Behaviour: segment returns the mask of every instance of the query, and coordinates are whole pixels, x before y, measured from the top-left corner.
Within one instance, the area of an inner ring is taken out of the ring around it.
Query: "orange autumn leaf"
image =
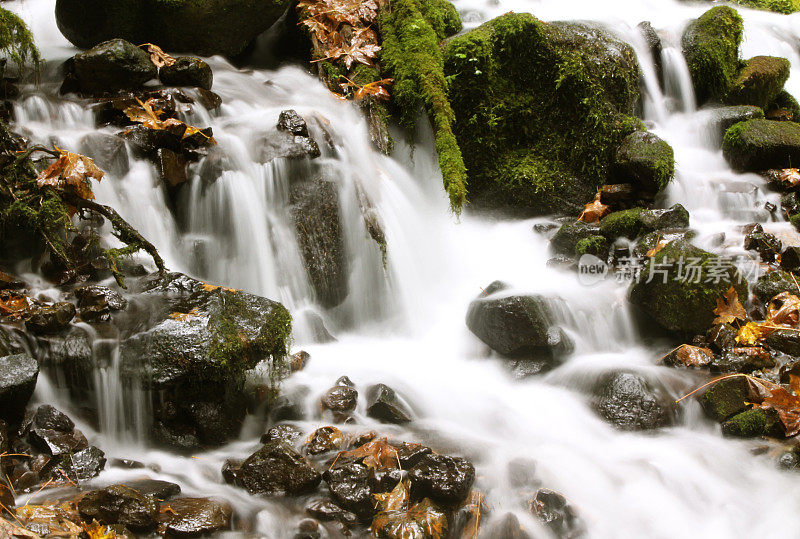
[[[717,298],[717,306],[713,312],[718,316],[713,320],[713,324],[722,324],[731,323],[738,319],[743,321],[746,317],[746,313],[744,308],[740,302],[736,291],[732,285],[723,296]]]
[[[94,162],[91,158],[80,154],[59,150],[59,158],[38,175],[37,182],[40,187],[50,186],[60,190],[70,190],[79,197],[88,200],[95,199],[92,189],[91,179],[99,181],[104,177],[104,173]]]
[[[768,306],[767,322],[776,325],[785,325],[793,328],[797,327],[800,320],[800,298],[788,292],[782,292],[771,299]]]
[[[149,54],[151,62],[158,68],[173,65],[176,61],[173,57],[166,53],[159,47],[151,43],[147,43],[140,46],[143,49]]]
[[[610,213],[610,207],[601,202],[601,195],[599,191],[592,202],[585,205],[585,208],[578,218],[578,220],[589,224],[598,223],[602,217]]]
[[[363,459],[363,464],[370,468],[381,470],[399,468],[399,459],[397,451],[394,447],[389,444],[386,438],[382,438],[364,444],[358,448],[348,451],[342,452],[339,456],[359,459]]]
[[[710,349],[684,344],[679,347],[676,351],[676,359],[683,365],[689,367],[695,367],[706,366],[713,362],[714,358],[714,354]]]
[[[199,311],[197,306],[186,313],[174,312],[169,315],[170,318],[177,321],[184,322],[191,320],[199,315]]]

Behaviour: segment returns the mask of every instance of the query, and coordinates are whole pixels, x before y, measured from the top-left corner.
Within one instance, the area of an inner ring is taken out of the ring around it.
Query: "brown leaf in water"
[[[676,359],[683,365],[689,367],[695,367],[706,366],[713,362],[714,358],[714,353],[710,349],[684,344],[676,350],[675,355]]]
[[[371,524],[371,529],[374,535],[381,537],[394,537],[406,539],[439,539],[445,537],[447,529],[447,521],[445,513],[436,507],[429,499],[426,498],[407,510],[391,510],[379,512]]]
[[[37,182],[40,187],[49,186],[62,190],[71,190],[80,198],[91,200],[95,198],[92,191],[91,178],[99,182],[105,174],[94,162],[91,158],[80,154],[59,150],[60,154],[57,160],[38,175]]]
[[[190,309],[190,311],[186,313],[174,312],[169,315],[170,318],[177,321],[184,322],[191,320],[199,315],[199,311],[197,307]]]
[[[23,538],[38,539],[42,539],[40,535],[34,533],[29,531],[24,528],[17,525],[0,517],[0,537],[6,538],[25,539]]]
[[[381,438],[366,443],[359,447],[352,450],[340,453],[340,457],[359,459],[363,459],[363,464],[374,469],[381,470],[399,468],[399,460],[397,450],[389,444],[386,438]]]
[[[714,319],[713,324],[722,324],[731,323],[738,319],[743,321],[746,317],[746,313],[744,308],[740,302],[736,291],[732,285],[723,296],[717,298],[717,307],[713,312],[718,316]]]
[[[592,202],[585,205],[585,208],[578,218],[578,220],[589,224],[598,223],[602,217],[610,213],[610,207],[601,202],[601,194],[599,191]]]
[[[766,321],[771,324],[778,325],[785,325],[795,329],[800,321],[800,298],[788,292],[782,292],[771,299],[768,305],[768,311]]]

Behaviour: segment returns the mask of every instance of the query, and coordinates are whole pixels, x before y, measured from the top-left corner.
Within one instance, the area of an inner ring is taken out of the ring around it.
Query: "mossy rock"
[[[579,240],[575,247],[575,255],[579,257],[588,254],[593,255],[601,259],[605,259],[608,255],[609,251],[609,241],[603,236],[599,235],[595,235]]]
[[[768,106],[766,110],[770,117],[776,117],[785,119],[800,123],[800,104],[790,93],[783,89],[777,96]]]
[[[751,438],[770,435],[780,435],[780,419],[774,410],[766,410],[759,408],[753,408],[737,414],[721,424],[723,434],[727,436],[743,438]]]
[[[639,99],[639,69],[633,49],[601,30],[582,24],[555,23],[545,24],[528,14],[508,13],[444,43],[444,68],[449,84],[449,96],[456,118],[454,132],[468,171],[468,186],[471,202],[482,206],[510,208],[529,215],[577,210],[591,199],[597,187],[607,182],[610,166],[619,145],[626,136],[642,126],[632,115]]]
[[[660,328],[681,336],[703,334],[710,327],[715,316],[714,311],[718,300],[732,285],[741,299],[747,297],[747,283],[732,264],[683,240],[677,240],[668,244],[650,259],[654,272],[650,280],[648,273],[649,264],[643,271],[642,278],[631,286],[630,301]],[[690,263],[694,273],[689,274]]]
[[[632,184],[645,192],[656,193],[664,189],[674,176],[674,151],[670,145],[652,133],[641,131],[637,131],[626,137],[622,142],[616,153],[613,170],[615,182]]]
[[[733,82],[726,98],[727,102],[734,105],[753,105],[763,109],[772,103],[782,91],[783,87],[789,76],[790,70],[790,62],[784,58],[768,56],[756,56],[746,61]]]
[[[614,212],[604,217],[600,222],[600,233],[605,237],[611,240],[621,237],[632,239],[636,238],[643,231],[643,225],[640,220],[640,216],[645,210],[642,208],[633,208],[631,209]]]
[[[550,241],[551,250],[555,253],[567,256],[574,256],[577,252],[577,247],[580,242],[591,238],[598,235],[599,229],[597,225],[591,225],[581,221],[575,220],[570,220],[562,225]]]
[[[682,37],[682,48],[689,69],[698,103],[704,103],[708,101],[722,101],[727,94],[735,78],[739,68],[738,54],[743,32],[743,21],[735,10],[727,6],[718,6],[711,9],[689,24]]]
[[[672,207],[664,209],[653,209],[644,211],[639,215],[639,219],[644,229],[648,231],[669,230],[680,230],[688,228],[690,223],[690,216],[688,211],[680,204],[675,203]]]
[[[750,8],[764,10],[784,14],[791,14],[800,11],[800,0],[732,0],[737,4]]]
[[[796,167],[800,162],[800,125],[794,122],[778,121],[762,119],[757,119],[738,123],[733,126],[726,132],[723,142],[723,153],[727,161],[735,170],[744,171],[761,171],[771,169],[778,169]]]
[[[155,43],[167,51],[186,52],[207,56],[218,54],[233,56],[242,52],[250,42],[276,22],[290,4],[289,0],[56,0],[56,20],[59,28],[66,38],[79,48],[89,48],[101,42],[115,38],[122,38],[135,43]]]
[[[724,106],[711,108],[708,112],[710,118],[709,121],[712,127],[716,140],[720,145],[727,130],[737,123],[753,119],[764,119],[764,110],[758,107],[750,105],[737,105],[735,106]]]
[[[792,273],[780,270],[776,270],[762,275],[757,281],[753,288],[753,292],[761,303],[765,305],[775,296],[783,292],[789,292],[796,295],[800,295],[800,288],[798,288],[797,281],[800,281],[800,277],[794,276]]]
[[[158,76],[158,70],[151,60],[148,54],[134,44],[122,39],[113,39],[99,44],[86,52],[75,55],[74,60],[74,73],[82,91],[87,93],[96,94],[121,90],[135,90],[140,88],[147,82]]]
[[[700,402],[706,414],[716,421],[721,422],[749,409],[750,391],[748,380],[743,376],[736,376],[716,382],[709,386],[700,398]]]

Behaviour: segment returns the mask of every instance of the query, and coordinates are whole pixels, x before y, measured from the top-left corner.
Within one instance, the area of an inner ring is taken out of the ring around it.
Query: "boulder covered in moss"
[[[510,208],[525,214],[579,211],[593,197],[597,187],[606,182],[617,148],[626,136],[640,128],[642,123],[632,116],[639,97],[639,70],[635,55],[630,46],[615,39],[602,30],[576,23],[543,23],[531,15],[508,13],[444,43],[444,71],[450,86],[449,95],[456,119],[453,129],[468,171],[468,189],[472,203],[484,206]]]
[[[656,193],[664,189],[674,176],[674,152],[671,146],[654,134],[644,131],[637,131],[624,138],[616,153],[612,172],[615,183],[630,183],[642,191],[649,193]]]
[[[784,14],[791,14],[800,11],[800,0],[734,0],[734,3],[750,8],[764,10]]]
[[[168,51],[186,52],[207,56],[218,54],[233,56],[239,54],[258,36],[280,18],[289,5],[288,0],[57,0],[55,10],[57,23],[60,30],[69,41],[79,48],[90,48],[101,42],[115,38],[122,38],[135,43],[153,43]]]
[[[706,333],[716,316],[713,311],[717,306],[717,301],[732,285],[741,299],[747,298],[747,283],[730,261],[696,247],[683,240],[676,240],[662,248],[643,269],[641,278],[631,286],[630,302],[640,309],[644,315],[662,329],[680,335],[692,335]]]
[[[727,6],[716,6],[688,25],[682,37],[682,47],[687,63],[698,103],[713,101],[719,102],[724,99],[736,76],[739,68],[738,54],[743,32],[743,22],[736,10]]]
[[[745,171],[761,171],[771,169],[779,169],[795,167],[800,161],[800,125],[794,122],[778,121],[762,119],[756,119],[734,124],[726,133],[723,142],[723,155],[734,170]]]
[[[775,296],[783,292],[789,292],[795,295],[800,295],[800,288],[798,288],[798,282],[800,278],[787,271],[776,270],[766,273],[759,278],[753,288],[753,292],[761,303],[765,305]]]
[[[733,81],[726,98],[727,102],[734,105],[752,105],[764,109],[774,101],[782,91],[783,87],[789,76],[790,68],[790,62],[784,58],[768,56],[756,56],[746,61]]]
[[[630,209],[613,212],[604,217],[600,222],[600,234],[611,240],[621,237],[632,239],[636,238],[643,231],[643,226],[640,220],[640,216],[645,210],[642,208],[632,208]]]
[[[780,418],[775,410],[766,410],[759,408],[753,408],[740,413],[722,423],[722,432],[727,436],[743,438],[750,438],[762,436],[781,436],[781,430]]]
[[[707,416],[717,421],[721,422],[749,409],[749,403],[751,399],[749,382],[745,377],[737,376],[724,379],[714,383],[707,388],[699,400]]]
[[[777,96],[767,107],[766,112],[770,119],[779,119],[787,121],[792,121],[800,123],[800,105],[796,99],[787,91],[783,89]]]
[[[709,121],[716,140],[720,145],[727,130],[737,123],[753,119],[764,119],[764,112],[761,108],[750,105],[739,105],[737,106],[728,106],[714,107],[708,111]]]
[[[564,223],[558,230],[550,241],[550,246],[552,251],[557,254],[568,256],[576,255],[578,243],[593,237],[599,235],[599,226],[576,220],[571,220]]]

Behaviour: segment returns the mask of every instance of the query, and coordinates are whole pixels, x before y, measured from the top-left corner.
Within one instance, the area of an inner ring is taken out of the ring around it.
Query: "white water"
[[[418,418],[409,428],[387,427],[361,415],[355,433],[372,429],[402,439],[423,441],[443,452],[462,454],[476,463],[479,487],[496,517],[514,510],[527,530],[546,536],[525,510],[527,494],[509,487],[507,463],[518,456],[535,459],[540,481],[572,499],[593,537],[717,537],[800,536],[800,483],[790,474],[776,470],[770,457],[750,455],[755,443],[727,440],[687,401],[681,425],[655,434],[620,433],[602,421],[589,408],[585,391],[599,373],[624,367],[661,381],[678,396],[698,383],[695,378],[654,364],[664,350],[640,346],[625,302],[625,289],[612,282],[589,288],[578,285],[574,275],[547,269],[548,241],[530,231],[534,221],[492,221],[465,214],[457,224],[449,212],[426,132],[410,158],[408,148],[400,148],[392,160],[370,150],[364,123],[353,108],[337,100],[299,68],[242,73],[215,58],[215,88],[226,103],[219,114],[191,119],[200,126],[211,125],[222,149],[236,168],[203,194],[196,181],[190,195],[190,234],[179,234],[151,165],[136,161],[125,178],[108,177],[97,190],[99,200],[112,204],[158,246],[171,268],[197,273],[194,244],[203,241],[210,260],[200,277],[278,299],[297,312],[310,307],[320,311],[338,343],[310,344],[299,326],[295,346],[311,352],[311,364],[285,382],[285,390],[309,387],[307,432],[324,425],[316,400],[340,375],[348,375],[362,391],[371,382],[387,382],[411,402]],[[646,117],[676,151],[678,174],[663,203],[681,202],[689,210],[703,242],[719,231],[728,234],[723,247],[733,254],[741,252],[736,225],[767,217],[760,209],[766,199],[758,176],[733,174],[712,144],[694,103],[678,44],[684,24],[710,7],[670,1],[504,0],[497,2],[456,1],[470,27],[505,11],[528,11],[545,20],[582,19],[602,22],[636,48],[647,82]],[[281,164],[266,166],[254,163],[249,153],[258,130],[275,124],[279,110],[293,108],[309,120],[318,141],[324,124],[336,142],[322,157],[341,172],[342,213],[353,275],[347,303],[329,312],[316,309],[287,220],[285,204],[286,177]],[[541,378],[516,381],[467,330],[463,321],[469,301],[496,278],[510,283],[517,289],[562,297],[564,324],[578,344],[567,364]],[[104,430],[91,436],[108,454],[160,466],[161,473],[151,475],[180,483],[188,494],[226,496],[242,516],[251,518],[254,532],[269,537],[291,536],[297,515],[280,502],[253,498],[221,482],[220,469],[224,458],[245,456],[256,448],[259,433],[246,428],[240,441],[190,459],[133,445],[122,434],[119,395],[111,385],[101,402]],[[84,133],[94,131],[91,117],[80,105],[56,99],[54,85],[46,85],[18,105],[18,120],[39,141],[54,137],[70,149]],[[800,96],[800,59],[794,45],[800,37],[800,15],[784,16],[741,9],[746,21],[743,55],[774,54],[793,61],[787,90]],[[30,22],[47,58],[56,59],[75,54],[55,28],[51,1],[21,0],[10,4]],[[385,275],[381,269],[379,252],[361,228],[355,186],[366,190],[384,221],[389,251]],[[662,95],[634,25],[648,19],[663,37],[668,95]],[[61,393],[43,378],[37,396],[69,408]],[[111,468],[97,480],[111,482],[142,474]],[[771,230],[787,231],[785,223],[774,223]]]

